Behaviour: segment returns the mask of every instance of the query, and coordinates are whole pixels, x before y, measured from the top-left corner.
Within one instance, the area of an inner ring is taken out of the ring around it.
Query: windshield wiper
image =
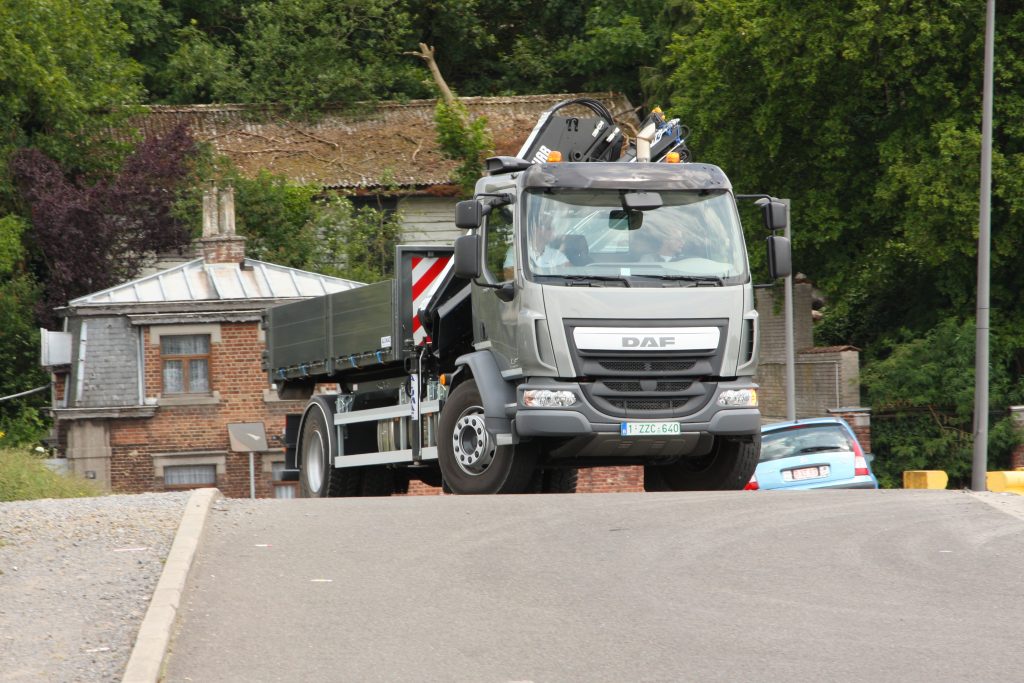
[[[615,282],[622,283],[624,287],[630,287],[629,281],[625,277],[619,276],[597,275],[554,275],[548,277],[559,277],[574,282],[586,283],[594,281],[605,282]]]
[[[808,453],[828,451],[839,450],[843,450],[843,448],[839,446],[813,446],[800,449],[799,453]]]
[[[633,273],[632,277],[657,279],[665,281],[673,281],[690,282],[697,286],[707,285],[716,286],[723,286],[724,282],[722,278],[717,276],[668,275],[649,274],[637,273]]]

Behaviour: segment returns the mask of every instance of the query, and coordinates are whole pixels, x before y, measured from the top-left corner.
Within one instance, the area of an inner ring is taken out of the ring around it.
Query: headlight
[[[756,389],[737,389],[723,391],[718,398],[717,405],[724,407],[757,407],[758,402]]]
[[[523,396],[523,402],[526,407],[567,407],[576,403],[576,395],[571,391],[559,390],[555,391],[551,390],[525,390]]]

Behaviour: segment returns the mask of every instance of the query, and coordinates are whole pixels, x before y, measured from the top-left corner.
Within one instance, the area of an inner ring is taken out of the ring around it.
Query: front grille
[[[652,390],[660,393],[669,392],[677,392],[686,390],[692,385],[692,381],[685,380],[673,381],[662,380],[660,381],[646,380],[649,387],[648,391]],[[616,392],[639,392],[644,391],[643,383],[639,381],[617,380],[605,380],[600,383],[606,388]]]
[[[643,398],[631,399],[609,398],[606,399],[609,404],[621,410],[630,411],[662,411],[673,410],[685,406],[689,399],[683,398]]]
[[[636,320],[612,321],[566,320],[566,333],[576,374],[581,380],[580,387],[586,398],[595,408],[607,415],[618,418],[655,419],[672,419],[694,414],[703,408],[714,394],[729,324],[724,319],[678,320],[648,321],[651,328],[716,327],[720,332],[718,348],[714,350],[592,349],[581,350],[575,347],[574,329],[578,327],[597,327],[626,328],[639,327]]]
[[[615,372],[656,372],[663,373],[682,372],[692,369],[696,361],[678,360],[631,360],[602,360],[598,362],[601,368]]]

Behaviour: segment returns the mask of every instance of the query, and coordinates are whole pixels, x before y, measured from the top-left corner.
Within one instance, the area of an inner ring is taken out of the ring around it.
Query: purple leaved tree
[[[37,313],[42,324],[55,322],[54,307],[66,305],[70,299],[107,288],[136,277],[144,265],[157,253],[185,247],[190,241],[190,228],[171,212],[179,191],[189,183],[197,146],[185,126],[180,126],[161,136],[144,140],[125,160],[119,173],[91,184],[68,176],[55,161],[36,149],[21,149],[13,155],[10,166],[23,197],[29,205],[33,237],[44,266],[44,293]]]

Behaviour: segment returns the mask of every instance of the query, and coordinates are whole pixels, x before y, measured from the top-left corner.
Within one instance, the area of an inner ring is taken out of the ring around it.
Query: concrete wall
[[[801,283],[794,286],[794,328],[796,417],[824,416],[841,406],[860,406],[859,350],[851,346],[813,347],[812,290],[811,284]],[[757,298],[761,335],[760,361],[756,379],[760,386],[759,399],[762,414],[766,420],[783,420],[787,416],[786,393],[785,320],[782,305],[785,296],[780,288],[757,290]]]

